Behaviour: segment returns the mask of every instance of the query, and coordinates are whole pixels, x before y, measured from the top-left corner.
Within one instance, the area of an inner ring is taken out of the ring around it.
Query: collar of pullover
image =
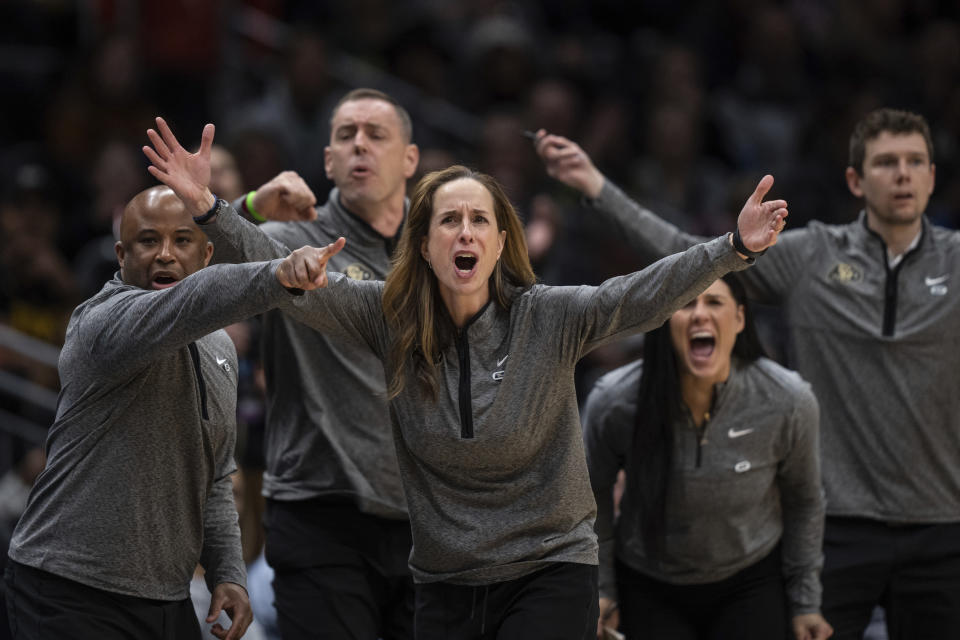
[[[446,326],[450,332],[448,335],[452,338],[448,345],[453,346],[457,340],[468,337],[470,343],[475,344],[491,340],[493,344],[498,344],[509,330],[509,322],[498,322],[500,315],[507,312],[491,298],[479,311],[466,322],[462,328],[457,329],[449,315],[444,308],[444,317]]]
[[[342,235],[348,238],[349,243],[367,246],[381,246],[386,244],[390,254],[394,248],[403,230],[403,222],[398,228],[396,234],[390,238],[386,238],[379,233],[364,220],[344,207],[341,201],[339,189],[334,187],[330,192],[326,206],[330,213],[331,222],[335,225],[335,235]],[[409,200],[405,199],[404,204],[404,223],[409,207]]]
[[[868,227],[866,209],[860,211],[858,218],[857,223],[853,225],[854,229],[862,232],[861,238],[873,238],[880,242],[885,252],[888,251],[887,245],[882,236]],[[933,235],[929,233],[929,221],[926,215],[923,215],[921,219],[922,226],[918,238],[904,254],[902,254],[901,259],[907,255],[921,249],[928,240],[933,242]]]

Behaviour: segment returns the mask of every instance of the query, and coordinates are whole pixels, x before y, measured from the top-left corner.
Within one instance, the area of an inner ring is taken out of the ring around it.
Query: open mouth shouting
[[[695,363],[699,364],[706,363],[714,353],[716,342],[715,336],[709,331],[702,330],[693,332],[690,338],[690,342],[689,351],[691,360]]]
[[[166,271],[158,271],[153,274],[150,282],[151,288],[156,290],[170,288],[179,282],[179,278],[173,273]]]
[[[456,272],[459,277],[467,278],[473,275],[476,269],[478,259],[476,255],[468,252],[459,252],[454,258],[454,264]]]

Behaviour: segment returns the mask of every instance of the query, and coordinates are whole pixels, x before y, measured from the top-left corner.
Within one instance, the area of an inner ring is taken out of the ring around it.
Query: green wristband
[[[259,222],[265,222],[268,220],[256,211],[253,206],[253,199],[256,193],[256,190],[248,192],[244,201],[244,206],[253,219]]]

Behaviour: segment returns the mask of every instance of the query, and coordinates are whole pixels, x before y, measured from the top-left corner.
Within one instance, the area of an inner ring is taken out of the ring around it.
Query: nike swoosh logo
[[[216,358],[217,366],[222,365],[228,360],[217,357],[219,358]]]
[[[732,439],[741,437],[750,434],[755,430],[751,428],[740,430],[736,430],[731,427],[728,431],[728,437]]]
[[[934,286],[940,284],[944,282],[948,279],[949,275],[944,275],[937,278],[925,277],[924,281],[926,286]]]
[[[509,356],[509,353],[508,355],[503,357],[502,359],[497,362],[497,365],[498,367],[503,365],[503,364]]]

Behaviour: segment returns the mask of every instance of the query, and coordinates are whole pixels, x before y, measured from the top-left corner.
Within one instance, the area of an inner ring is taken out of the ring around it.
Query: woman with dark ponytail
[[[608,626],[619,617],[621,630],[629,638],[774,640],[786,638],[790,625],[797,640],[827,638],[833,631],[819,613],[821,550],[824,509],[819,471],[818,407],[809,385],[794,373],[765,358],[741,284],[732,273],[722,278],[644,338],[644,358],[601,377],[588,398],[584,416],[586,449],[591,480],[598,505],[597,530],[600,546],[600,611]],[[621,468],[627,473],[619,519],[614,526],[613,486]]]

